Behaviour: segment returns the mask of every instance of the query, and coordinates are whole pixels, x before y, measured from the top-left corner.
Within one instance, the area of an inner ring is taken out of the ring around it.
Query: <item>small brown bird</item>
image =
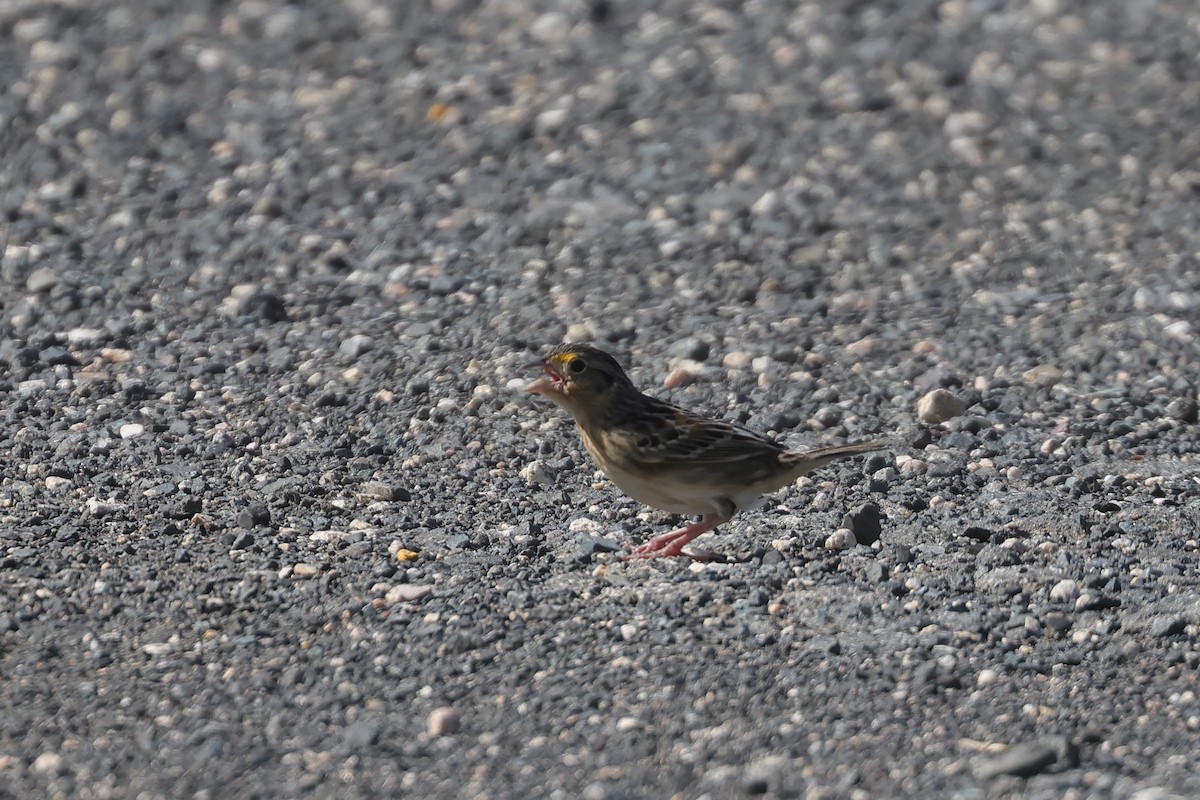
[[[890,447],[893,442],[879,440],[790,452],[777,442],[737,425],[704,417],[638,392],[614,357],[588,344],[569,344],[557,346],[546,358],[536,363],[546,374],[526,387],[528,391],[544,395],[573,415],[585,446],[601,469],[617,486],[637,501],[668,512],[702,516],[697,522],[655,537],[630,553],[633,558],[688,555],[682,551],[693,539],[729,520],[739,511],[752,507],[763,495],[774,492],[813,470],[839,458]]]

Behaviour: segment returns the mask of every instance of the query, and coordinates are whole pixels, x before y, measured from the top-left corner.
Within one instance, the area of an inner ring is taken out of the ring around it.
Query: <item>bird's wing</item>
[[[665,465],[685,465],[700,466],[745,461],[760,462],[767,460],[775,461],[786,451],[783,446],[757,433],[737,425],[700,416],[662,401],[655,401],[640,406],[636,413],[623,420],[617,433],[626,449],[640,461]]]

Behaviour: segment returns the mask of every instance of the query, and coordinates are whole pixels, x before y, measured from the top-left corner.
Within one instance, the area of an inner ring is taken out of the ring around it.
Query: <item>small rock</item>
[[[563,128],[568,119],[569,110],[565,108],[551,108],[539,113],[535,119],[535,131],[541,135],[553,135]],[[591,339],[591,334],[585,334],[579,339],[574,339],[575,341]]]
[[[347,337],[343,340],[339,346],[339,352],[344,355],[353,358],[358,358],[373,349],[375,344],[374,338],[365,334],[358,334]]]
[[[29,292],[38,293],[46,292],[54,288],[58,283],[58,276],[52,268],[47,266],[43,266],[33,270],[27,278],[26,283],[26,288]]]
[[[122,439],[135,439],[146,432],[146,427],[137,422],[129,422],[121,426],[120,433]]]
[[[976,776],[984,781],[1001,775],[1012,775],[1020,777],[1030,777],[1040,773],[1055,763],[1058,759],[1055,749],[1047,743],[1039,742],[1019,743],[999,755],[980,760],[975,764],[974,771]]]
[[[698,379],[699,375],[682,367],[677,367],[670,371],[664,381],[664,387],[668,389],[673,389],[682,388],[695,383]]]
[[[917,416],[920,423],[933,424],[941,423],[965,413],[966,405],[963,401],[947,389],[939,388],[931,391],[922,397],[917,404]]]
[[[969,526],[964,530],[962,535],[968,538],[983,542],[990,542],[994,534],[990,530],[979,526]]]
[[[1197,398],[1188,396],[1190,397],[1180,397],[1173,400],[1166,406],[1166,411],[1167,415],[1174,419],[1188,423],[1196,423],[1200,414],[1198,407]]]
[[[313,577],[319,574],[319,568],[313,565],[305,563],[300,563],[293,566],[291,576],[302,578]]]
[[[617,552],[621,550],[620,545],[613,540],[603,537],[590,534],[581,533],[576,536],[576,543],[581,553],[585,556],[590,556],[601,553],[610,552]]]
[[[1070,579],[1064,579],[1059,581],[1050,589],[1049,596],[1051,600],[1061,602],[1073,602],[1079,595],[1079,589],[1077,581]]]
[[[568,531],[572,533],[577,533],[594,534],[602,529],[602,526],[597,522],[589,518],[581,517],[570,522],[568,526]]]
[[[1025,371],[1022,375],[1022,379],[1026,382],[1035,386],[1044,387],[1052,386],[1062,380],[1063,374],[1061,370],[1051,365],[1045,364],[1041,364]]]
[[[445,543],[446,549],[463,549],[468,547],[471,542],[469,535],[462,533],[447,536]]]
[[[430,736],[440,736],[458,733],[461,727],[461,722],[458,712],[452,707],[443,707],[432,710],[427,719],[427,730]]]
[[[268,323],[280,322],[288,319],[287,307],[283,298],[277,293],[269,289],[263,288],[249,294],[242,299],[238,309],[239,315],[256,317]]]
[[[1079,611],[1101,610],[1118,607],[1122,604],[1119,598],[1113,597],[1108,595],[1096,594],[1085,592],[1076,599],[1075,605],[1075,609]]]
[[[1064,636],[1072,625],[1072,618],[1064,613],[1052,611],[1045,614],[1041,621],[1044,627],[1056,636]]]
[[[260,503],[254,503],[241,510],[236,517],[236,524],[240,527],[249,529],[256,527],[269,525],[271,521],[271,515],[269,509],[264,505]]]
[[[550,470],[545,462],[536,458],[519,471],[519,476],[531,485],[543,485],[552,483],[554,479],[554,473]]]
[[[847,529],[852,533],[855,543],[866,545],[872,545],[879,540],[881,533],[881,518],[879,508],[872,503],[865,503],[845,514],[842,521],[842,528]]]
[[[847,528],[841,528],[837,530],[826,539],[824,545],[826,549],[833,550],[845,550],[853,547],[858,544],[854,532]]]
[[[40,362],[49,365],[65,365],[78,366],[79,362],[65,349],[59,346],[51,346],[40,351],[38,357]]]
[[[1177,635],[1183,633],[1186,628],[1186,619],[1176,616],[1160,616],[1153,619],[1149,626],[1148,631],[1151,636],[1158,638],[1162,638]]]
[[[385,501],[391,501],[397,499],[395,490],[393,486],[387,483],[380,481],[368,481],[361,486],[360,494],[366,498]]]
[[[752,363],[752,357],[748,352],[742,351],[732,351],[724,356],[722,362],[724,367],[730,370],[741,370],[748,369]]]
[[[434,590],[433,585],[399,584],[389,589],[386,593],[384,598],[387,603],[392,604],[407,601],[414,601],[422,599],[432,594]]]
[[[59,753],[47,751],[40,754],[35,758],[31,766],[33,771],[39,773],[58,773],[62,770],[64,762],[63,758]]]
[[[678,341],[671,345],[668,354],[676,358],[700,362],[707,360],[712,352],[710,344],[696,337],[689,337]]]
[[[874,585],[882,585],[888,578],[890,573],[887,565],[876,560],[872,560],[863,569],[863,576],[865,580]]]

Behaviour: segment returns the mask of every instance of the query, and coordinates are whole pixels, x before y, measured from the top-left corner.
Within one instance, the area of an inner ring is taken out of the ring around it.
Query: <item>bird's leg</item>
[[[670,532],[655,537],[641,546],[635,548],[629,553],[628,558],[650,558],[686,555],[682,552],[684,547],[694,539],[729,520],[731,516],[709,513],[696,522]]]

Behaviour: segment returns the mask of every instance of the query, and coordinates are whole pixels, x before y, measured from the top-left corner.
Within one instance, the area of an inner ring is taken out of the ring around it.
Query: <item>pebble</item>
[[[663,383],[664,387],[668,389],[674,389],[683,388],[697,382],[700,374],[682,367],[676,367],[669,371]]]
[[[383,597],[387,603],[392,604],[400,602],[420,600],[432,594],[434,590],[433,585],[398,584],[388,589]]]
[[[572,533],[592,534],[593,535],[603,530],[603,526],[599,523],[587,517],[581,517],[571,521],[568,526],[568,531]]]
[[[405,489],[396,487],[389,483],[381,481],[368,481],[362,485],[360,491],[361,495],[367,498],[384,501],[406,500],[411,499],[411,494]]]
[[[967,407],[964,401],[948,390],[943,388],[938,388],[929,392],[919,399],[917,406],[917,417],[920,422],[928,424],[936,424],[945,422],[966,412]]]
[[[1054,601],[1061,602],[1073,602],[1079,595],[1079,587],[1077,581],[1070,579],[1064,579],[1059,581],[1050,589],[1049,598]]]
[[[1150,635],[1156,638],[1162,638],[1182,634],[1186,630],[1187,622],[1183,617],[1177,616],[1160,616],[1154,618],[1151,622],[1148,628]]]
[[[62,771],[65,764],[64,758],[58,752],[47,751],[39,754],[33,761],[31,765],[32,770],[37,773],[58,773]]]
[[[353,358],[358,358],[375,348],[375,341],[373,337],[365,334],[357,334],[344,338],[338,348],[341,354]]]
[[[711,343],[697,337],[688,337],[675,341],[668,349],[668,354],[673,357],[684,361],[703,362],[711,356]]]
[[[611,539],[604,537],[585,533],[581,533],[576,535],[575,541],[581,554],[585,556],[592,556],[600,553],[619,552],[622,548],[618,543]]]
[[[1062,443],[1059,439],[1051,437],[1043,441],[1039,448],[1040,453],[1048,455],[1062,451]]]
[[[1187,423],[1196,423],[1200,414],[1196,397],[1190,396],[1176,398],[1168,403],[1165,410],[1168,416],[1174,419]]]
[[[1111,596],[1089,592],[1084,592],[1079,595],[1075,602],[1075,608],[1077,611],[1100,610],[1117,607],[1121,604],[1119,599]]]
[[[999,755],[980,759],[974,765],[974,774],[982,780],[988,780],[1001,775],[1010,775],[1026,778],[1042,773],[1057,763],[1062,762],[1064,766],[1069,766],[1078,759],[1077,752],[1073,759],[1071,754],[1076,751],[1075,746],[1063,737],[1047,737],[1046,740],[1018,743]]]
[[[1047,387],[1052,386],[1062,380],[1063,374],[1061,370],[1051,365],[1042,364],[1029,369],[1022,373],[1022,379],[1027,383],[1040,387]]]
[[[826,549],[837,551],[846,550],[856,546],[858,542],[853,531],[848,528],[839,528],[830,535],[825,541],[824,545]]]
[[[49,291],[58,285],[59,279],[55,270],[47,266],[37,268],[30,272],[26,280],[26,290],[33,293],[43,293]]]
[[[726,354],[722,360],[723,366],[730,370],[745,370],[751,367],[753,359],[750,353],[743,351],[733,351]]]
[[[869,546],[880,540],[881,532],[881,517],[879,508],[874,503],[865,503],[846,513],[842,520],[842,527],[832,535],[831,539],[843,530],[849,530],[854,541],[849,545],[860,544]],[[846,549],[844,548],[830,548],[834,549]]]
[[[520,470],[519,475],[527,484],[534,485],[546,485],[554,482],[554,473],[543,460],[535,459]]]
[[[452,707],[440,707],[431,711],[427,719],[427,731],[430,736],[440,736],[451,735],[459,732],[461,728],[461,722],[460,717],[456,709]]]
[[[119,433],[121,439],[130,439],[142,436],[145,432],[144,425],[137,423],[128,423],[120,426]]]

